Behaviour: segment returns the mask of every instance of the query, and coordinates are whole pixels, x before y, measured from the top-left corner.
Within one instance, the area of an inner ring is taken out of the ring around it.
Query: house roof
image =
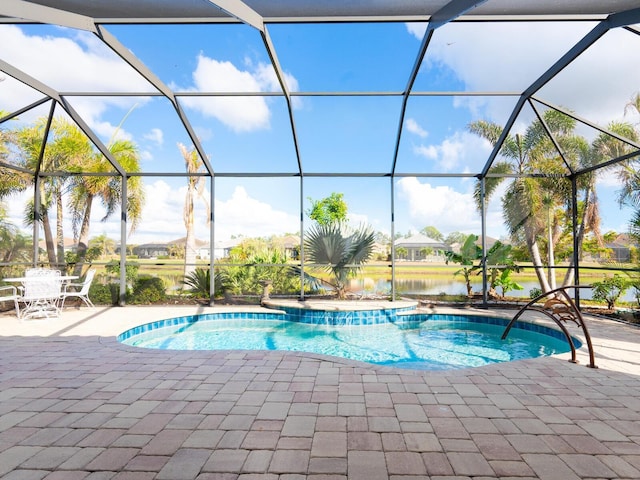
[[[409,237],[405,238],[399,238],[394,242],[396,247],[401,246],[407,248],[429,247],[436,248],[448,248],[448,246],[444,243],[421,234],[414,234]]]

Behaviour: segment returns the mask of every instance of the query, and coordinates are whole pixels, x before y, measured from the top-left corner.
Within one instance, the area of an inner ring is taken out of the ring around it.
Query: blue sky
[[[291,92],[398,92],[404,90],[421,42],[425,24],[367,24],[268,25],[268,30]],[[414,91],[521,92],[595,25],[588,22],[573,24],[536,22],[531,24],[454,23],[437,30],[416,80]],[[277,92],[281,91],[259,33],[249,26],[228,24],[195,26],[125,25],[106,27],[172,90],[184,92]],[[389,172],[391,166],[401,108],[401,97],[329,96],[294,97],[293,110],[305,173]],[[182,97],[181,104],[217,173],[296,172],[297,164],[286,103],[281,96],[232,96],[211,98]],[[517,96],[445,96],[413,97],[408,102],[397,164],[398,173],[479,173],[491,149],[487,143],[467,131],[467,123],[480,118],[504,124]],[[94,37],[84,32],[48,26],[1,26],[0,31],[0,58],[62,91],[153,92],[153,88]],[[640,39],[627,31],[612,31],[538,93],[541,98],[570,109],[601,126],[613,120],[640,121],[639,117],[624,116],[624,105],[640,87],[640,73],[634,60]],[[178,144],[192,145],[171,104],[165,98],[144,96],[136,97],[69,97],[69,101],[106,144],[114,134],[135,141],[139,147],[144,172],[184,172]],[[258,236],[299,231],[299,180],[294,178],[216,178],[216,238],[223,240],[235,235]],[[406,234],[432,224],[445,234],[456,231],[480,233],[480,221],[472,205],[473,178],[405,177],[395,179],[395,230]],[[353,221],[368,223],[389,234],[391,201],[388,178],[305,178],[303,198],[322,198],[335,191],[344,193]],[[162,241],[184,236],[182,210],[186,180],[167,176],[146,178],[147,200],[143,221],[130,242]],[[599,193],[605,215],[603,229],[623,231],[629,212],[620,210],[616,202],[617,181],[610,172],[599,179]],[[0,85],[0,108],[11,111],[25,106],[41,96],[6,75]],[[488,235],[504,236],[498,199],[488,211]],[[102,212],[98,206],[91,234],[119,235],[118,221],[98,223]],[[20,223],[23,196],[11,199],[11,216]],[[198,237],[208,238],[204,209],[199,207]],[[21,116],[23,123],[47,113],[48,106]],[[523,130],[533,117],[527,110],[518,120],[515,129]]]

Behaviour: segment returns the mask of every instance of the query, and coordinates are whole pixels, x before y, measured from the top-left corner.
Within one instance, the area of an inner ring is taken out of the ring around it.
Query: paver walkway
[[[589,319],[599,369],[587,369],[585,352],[579,351],[583,365],[570,364],[565,355],[444,373],[395,370],[317,355],[273,352],[187,352],[143,350],[118,344],[114,335],[143,321],[196,313],[195,309],[130,307],[67,310],[59,320],[22,324],[8,314],[0,316],[0,477],[4,479],[132,479],[201,479],[411,479],[541,479],[550,480],[640,478],[640,352],[637,328],[604,320]]]

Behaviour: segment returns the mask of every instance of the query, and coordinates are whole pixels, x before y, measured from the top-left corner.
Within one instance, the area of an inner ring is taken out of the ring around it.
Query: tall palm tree
[[[68,179],[64,174],[74,165],[79,163],[91,150],[89,142],[76,126],[63,117],[57,117],[52,120],[39,171],[44,172],[53,172],[62,174],[42,177],[40,197],[41,201],[40,210],[49,262],[60,266],[64,264],[63,197]],[[46,118],[42,117],[37,120],[35,124],[21,129],[17,133],[17,140],[23,156],[23,166],[35,171],[38,167],[47,122]],[[55,209],[56,216],[56,240],[54,244],[51,222],[49,218],[49,212]],[[34,207],[32,201],[27,207],[28,211],[24,217],[32,221]],[[34,178],[30,176],[27,181],[34,182]]]
[[[113,255],[116,249],[116,242],[104,233],[100,235],[89,240],[89,248],[94,247],[98,247],[100,251],[100,257],[103,258],[107,256]]]
[[[625,114],[629,112],[636,111],[634,112],[640,113],[640,92],[637,92],[625,106]]]
[[[375,234],[371,228],[362,226],[355,230],[350,230],[345,223],[316,224],[308,232],[304,241],[306,255],[309,262],[316,264],[331,274],[333,282],[330,282],[335,289],[339,299],[345,299],[348,279],[356,275],[364,264],[371,258],[375,241]]]
[[[555,279],[553,275],[555,230],[553,209],[567,197],[567,184],[553,175],[542,178],[531,178],[528,174],[544,173],[549,174],[562,174],[566,173],[554,144],[548,136],[542,122],[537,120],[528,126],[523,135],[507,135],[500,150],[503,159],[494,163],[489,173],[498,175],[485,178],[485,202],[488,202],[499,186],[507,177],[502,175],[517,175],[510,183],[502,199],[503,216],[510,235],[515,238],[521,238],[526,245],[541,287],[544,292],[551,290]],[[555,110],[547,110],[542,117],[567,154],[575,155],[575,145],[580,144],[573,135],[575,120]],[[495,147],[502,132],[502,127],[494,123],[483,121],[477,121],[467,125],[470,131],[486,139]],[[552,267],[546,276],[543,265],[541,247],[541,240],[546,232],[548,266]],[[475,196],[479,207],[481,206],[480,184],[477,184]]]
[[[78,241],[77,248],[77,260],[74,270],[74,275],[81,274],[88,246],[91,215],[94,200],[98,199],[107,210],[101,221],[106,221],[115,213],[122,202],[122,188],[121,177],[112,175],[104,176],[85,176],[79,175],[73,177],[70,195],[70,206],[74,229]],[[140,222],[144,200],[144,191],[141,177],[135,176],[127,179],[127,219],[129,223],[129,233],[133,232]],[[138,148],[131,140],[112,140],[108,146],[109,151],[126,172],[140,172],[140,167]],[[108,173],[114,171],[111,163],[100,153],[94,150],[92,155],[76,167],[80,171],[96,173]]]
[[[626,205],[632,207],[634,211],[629,223],[630,233],[637,236],[640,232],[640,174],[639,165],[640,157],[636,156],[622,162],[613,166],[620,181],[622,186],[618,199],[620,205]],[[598,144],[600,154],[603,160],[614,158],[634,152],[635,148],[628,144],[612,137],[608,136]],[[640,135],[633,125],[625,122],[609,124],[609,129],[625,138],[636,142],[640,139]],[[636,94],[636,100],[640,103],[640,94]]]
[[[187,176],[188,181],[183,216],[186,231],[185,244],[185,255],[184,276],[185,280],[196,270],[196,239],[194,230],[195,214],[195,200],[198,196],[206,206],[207,225],[210,217],[210,208],[204,197],[204,177],[192,175],[203,171],[203,162],[195,148],[189,150],[183,143],[178,143],[178,147],[183,157],[187,173],[191,175]]]

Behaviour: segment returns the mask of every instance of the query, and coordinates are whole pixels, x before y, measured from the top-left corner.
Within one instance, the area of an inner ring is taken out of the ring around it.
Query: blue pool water
[[[444,370],[473,367],[496,363],[564,353],[570,350],[568,342],[557,330],[518,321],[505,341],[500,338],[508,321],[500,318],[459,315],[409,315],[392,322],[356,325],[337,325],[286,321],[283,314],[235,314],[209,314],[171,319],[137,327],[120,335],[119,340],[128,345],[146,348],[190,350],[272,350],[310,352],[352,359],[379,365],[422,370]],[[580,342],[574,340],[577,349]]]

